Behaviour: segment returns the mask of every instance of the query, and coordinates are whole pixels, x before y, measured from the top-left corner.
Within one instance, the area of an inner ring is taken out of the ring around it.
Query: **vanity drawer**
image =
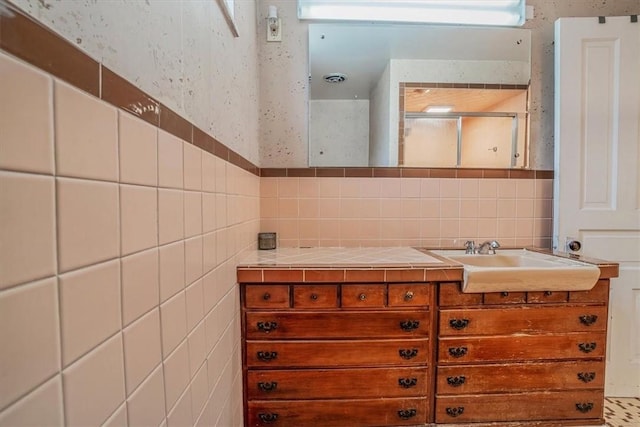
[[[563,335],[527,335],[451,338],[441,337],[439,341],[438,356],[439,363],[460,363],[538,360],[549,359],[572,359],[603,358],[605,349],[606,337],[605,332],[591,332],[589,333],[575,333]]]
[[[289,295],[289,285],[268,285],[245,285],[245,306],[248,308],[290,308]]]
[[[484,304],[494,305],[497,304],[519,304],[526,303],[526,292],[493,292],[489,293],[484,293]]]
[[[431,297],[434,287],[432,284],[388,284],[388,305],[391,307],[404,307],[429,306]]]
[[[569,302],[592,303],[596,303],[607,304],[609,297],[609,279],[600,279],[596,284],[591,290],[585,291],[573,291],[569,292]]]
[[[545,392],[538,392],[514,394],[499,394],[456,396],[440,396],[436,397],[435,414],[435,423],[501,422],[514,421],[531,421],[585,419],[601,419],[603,415],[603,391],[593,390],[583,391]]]
[[[258,367],[262,368],[277,367],[322,367],[337,366],[341,367],[360,366],[388,366],[399,365],[412,366],[426,364],[429,358],[429,350],[428,339],[413,339],[411,340],[394,340],[320,341],[247,341],[246,346],[246,362],[248,367]]]
[[[531,303],[535,304],[542,303],[560,303],[568,301],[568,292],[564,291],[546,291],[542,292],[527,292],[527,303]]]
[[[293,308],[302,309],[339,308],[338,291],[338,285],[295,285],[293,291]]]
[[[292,399],[304,398],[309,399],[370,398],[395,397],[416,397],[426,395],[429,387],[427,367],[420,368],[385,368],[305,370],[250,370],[247,374],[247,395],[250,400]]]
[[[316,400],[251,401],[248,402],[248,426],[257,427],[359,427],[419,425],[424,425],[427,421],[427,399],[421,398],[402,398],[398,399]]]
[[[353,285],[342,285],[341,306],[347,308],[381,308],[386,306],[386,286],[383,284],[355,284]]]
[[[604,361],[569,361],[571,362],[526,363],[491,365],[442,366],[437,368],[437,395],[450,395],[489,393],[508,393],[534,391],[600,389],[604,388]]]
[[[449,283],[440,283],[439,288],[439,306],[443,307],[450,306],[459,306],[482,305],[483,293],[461,293],[460,284],[456,282],[451,282]]]
[[[603,306],[568,306],[556,307],[534,306],[521,306],[512,308],[454,309],[448,309],[440,310],[439,323],[440,336],[494,335],[556,333],[571,332],[606,331],[607,308]]]
[[[271,339],[306,338],[333,338],[337,339],[354,338],[419,338],[428,336],[430,327],[430,316],[428,311],[400,311],[327,311],[313,312],[309,311],[301,312],[280,311],[268,312],[246,312],[246,339],[256,339],[260,340]]]

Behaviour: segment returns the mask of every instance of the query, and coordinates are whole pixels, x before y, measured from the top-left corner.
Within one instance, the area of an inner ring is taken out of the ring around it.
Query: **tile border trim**
[[[14,17],[0,15],[0,50],[16,57],[106,102],[131,114],[259,177],[359,177],[434,178],[502,178],[553,179],[554,171],[515,169],[478,169],[432,168],[369,167],[323,168],[260,168],[216,139],[101,63],[93,59],[74,45],[27,14],[11,3],[7,2]]]

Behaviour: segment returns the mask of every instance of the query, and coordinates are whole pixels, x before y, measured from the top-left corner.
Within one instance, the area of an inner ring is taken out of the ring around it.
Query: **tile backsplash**
[[[0,121],[0,349],[0,426],[31,425],[174,425],[240,425],[242,418],[242,393],[239,348],[239,301],[234,268],[241,250],[254,247],[259,225],[259,176],[175,136],[7,54],[0,52],[0,90],[2,102]]]
[[[433,247],[448,246],[461,247],[466,240],[498,239],[503,246],[529,246],[551,248],[553,179],[463,178],[364,178],[262,177],[261,182],[261,230],[277,232],[280,247],[317,246],[416,246]]]

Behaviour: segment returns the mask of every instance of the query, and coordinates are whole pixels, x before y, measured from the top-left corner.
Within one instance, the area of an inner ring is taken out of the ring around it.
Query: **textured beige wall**
[[[261,167],[307,167],[307,80],[308,70],[307,23],[298,21],[296,14],[296,2],[292,0],[258,0],[258,42],[260,54],[260,163]],[[549,170],[553,169],[553,122],[554,118],[553,103],[553,56],[554,22],[558,17],[581,16],[608,16],[640,14],[640,0],[528,0],[527,3],[535,7],[535,18],[527,22],[524,27],[532,30],[532,88],[531,111],[531,144],[530,163],[533,168]],[[277,5],[283,24],[283,43],[267,43],[261,35],[266,31],[264,22],[269,4]]]

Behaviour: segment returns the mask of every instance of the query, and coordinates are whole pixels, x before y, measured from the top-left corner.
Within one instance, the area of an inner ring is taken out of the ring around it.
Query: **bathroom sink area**
[[[469,293],[516,291],[570,291],[589,290],[595,285],[600,275],[600,269],[595,265],[550,254],[522,249],[498,250],[496,254],[466,254],[464,250],[433,250],[432,253],[462,264],[464,268],[462,292]]]

